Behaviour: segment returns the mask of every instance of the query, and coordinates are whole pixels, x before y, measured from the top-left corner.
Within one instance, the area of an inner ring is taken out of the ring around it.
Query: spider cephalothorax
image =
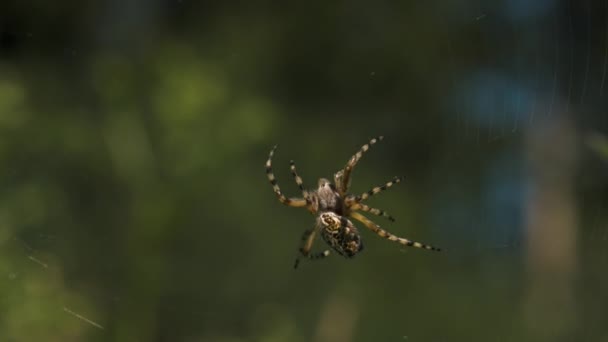
[[[297,174],[295,163],[290,161],[291,171],[296,183],[302,192],[303,198],[288,198],[283,195],[272,171],[272,159],[276,146],[271,151],[265,166],[268,178],[280,202],[289,206],[307,208],[312,214],[317,216],[315,227],[304,232],[303,239],[303,246],[299,249],[302,255],[311,259],[324,258],[330,254],[329,249],[315,255],[310,253],[316,234],[319,233],[323,239],[334,251],[343,256],[349,258],[354,256],[364,248],[358,230],[348,218],[353,218],[380,236],[404,245],[438,251],[438,248],[396,236],[384,230],[378,225],[356,211],[364,211],[374,215],[387,217],[390,221],[394,221],[393,217],[382,210],[370,207],[362,203],[367,198],[387,189],[401,181],[401,177],[397,177],[383,185],[356,196],[348,193],[350,182],[350,176],[354,167],[363,155],[371,146],[384,137],[380,136],[371,140],[352,156],[344,168],[334,174],[335,185],[325,178],[319,179],[317,189],[310,191],[304,189],[302,178]],[[299,261],[299,256],[293,266],[297,268]]]
[[[334,185],[327,179],[321,178],[318,182],[318,187],[316,191],[309,193],[309,197],[312,201],[314,205],[310,208],[315,212],[322,212],[329,211],[334,212],[341,215],[343,208],[344,203],[342,199],[336,189]]]

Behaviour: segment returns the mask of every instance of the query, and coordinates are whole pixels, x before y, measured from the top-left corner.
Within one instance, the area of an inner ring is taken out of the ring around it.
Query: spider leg
[[[273,188],[273,190],[280,202],[287,206],[296,207],[307,207],[307,200],[299,198],[288,198],[282,193],[280,188],[273,173],[272,168],[272,159],[275,150],[277,146],[275,145],[270,152],[269,157],[265,165],[267,177]]]
[[[310,200],[308,190],[306,190],[303,186],[303,182],[302,178],[298,175],[296,168],[295,163],[292,159],[290,162],[290,169],[296,183],[301,191],[303,196],[307,203],[307,205],[309,205],[311,201]]]
[[[368,191],[362,194],[355,197],[355,202],[359,202],[365,200],[371,196],[375,195],[385,190],[386,190],[396,184],[400,183],[403,178],[404,177],[394,177],[392,180],[381,186],[379,186],[375,187]]]
[[[385,217],[392,222],[395,222],[395,218],[386,212],[380,209],[369,207],[369,206],[362,203],[355,203],[351,205],[349,209],[352,211],[360,210],[366,212],[368,212],[372,214],[377,216],[381,216]]]
[[[350,216],[364,224],[367,228],[371,230],[377,234],[381,237],[387,238],[389,240],[394,241],[405,246],[415,247],[429,250],[438,251],[442,250],[439,248],[402,238],[392,234],[382,228],[364,216],[356,212],[351,212]]]
[[[329,249],[319,253],[310,254],[314,240],[316,236],[317,226],[314,227],[316,228],[305,231],[302,237],[303,246],[299,250],[302,256],[306,257],[312,260],[321,259],[329,256],[330,252]],[[297,269],[300,261],[300,256],[298,255],[294,263],[294,269]]]
[[[373,145],[377,142],[382,140],[384,136],[380,136],[371,139],[367,144],[363,145],[359,151],[354,155],[350,158],[343,170],[339,171],[335,176],[336,180],[336,185],[341,195],[346,194],[350,185],[350,176],[354,167],[358,162],[366,151]]]

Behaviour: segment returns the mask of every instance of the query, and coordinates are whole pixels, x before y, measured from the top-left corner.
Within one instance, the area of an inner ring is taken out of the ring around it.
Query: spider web
[[[591,289],[600,289],[587,283],[608,261],[605,246],[608,241],[605,210],[607,189],[606,174],[606,133],[608,126],[606,111],[606,71],[608,60],[608,2],[564,2],[542,1],[532,4],[516,1],[497,7],[482,5],[476,18],[480,48],[466,52],[475,63],[462,74],[452,75],[449,107],[445,109],[457,115],[443,133],[450,136],[444,164],[435,177],[446,189],[437,199],[435,225],[457,243],[452,243],[458,251],[471,250],[472,257],[467,260],[487,269],[479,273],[495,274],[491,268],[500,267],[512,287],[522,285],[523,324],[531,337],[550,340],[580,332],[590,338],[603,330],[592,317],[599,312],[593,298],[577,291],[580,281]],[[477,180],[460,183],[456,181],[481,165],[484,170],[474,175]],[[471,196],[470,186],[478,190],[475,200],[466,200],[463,195]],[[523,264],[524,268],[511,268],[515,259]],[[463,58],[453,51],[447,61]],[[556,302],[562,309],[554,311],[548,310]],[[461,161],[474,160],[474,168]],[[505,332],[509,340],[518,335]],[[491,266],[478,258],[490,259]],[[552,322],[561,322],[558,328]]]
[[[426,341],[603,340],[608,334],[605,324],[608,249],[608,0],[566,1],[549,0],[479,2],[306,4],[291,8],[200,4],[186,1],[134,2],[126,7],[114,0],[98,7],[0,4],[0,158],[4,166],[0,180],[0,267],[4,297],[0,302],[0,341],[49,340],[353,341],[390,340]],[[366,250],[352,261],[333,256],[319,263],[303,263],[295,274],[290,267],[302,232],[313,224],[308,215],[276,204],[261,168],[270,147],[279,143],[274,170],[285,194],[299,194],[286,165],[294,158],[308,188],[313,188],[320,176],[330,178],[368,138],[382,134],[386,138],[367,152],[353,173],[354,192],[360,193],[399,174],[406,180],[369,202],[397,217],[397,224],[370,217],[392,233],[443,248],[442,255],[395,246],[360,227]]]

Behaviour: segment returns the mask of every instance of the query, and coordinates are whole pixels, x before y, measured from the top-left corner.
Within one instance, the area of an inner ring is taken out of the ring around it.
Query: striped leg
[[[317,226],[313,229],[305,231],[302,237],[303,245],[299,250],[301,255],[312,260],[321,259],[329,256],[330,252],[329,249],[319,253],[311,254],[310,253],[316,234]],[[297,269],[300,261],[300,257],[299,254],[296,258],[294,265],[294,269]]]
[[[359,210],[371,213],[372,214],[377,216],[381,216],[385,217],[392,222],[395,222],[395,220],[391,215],[384,211],[380,209],[370,207],[362,203],[354,203],[350,208],[351,211]]]
[[[297,207],[307,207],[307,200],[299,198],[288,198],[283,195],[277,182],[272,170],[272,159],[275,150],[277,146],[275,145],[270,152],[269,157],[265,165],[267,177],[273,188],[273,190],[280,202],[288,206]]]
[[[435,251],[439,251],[442,249],[403,238],[394,235],[381,228],[376,224],[364,216],[356,212],[351,212],[350,216],[357,220],[361,222],[369,229],[373,231],[381,237],[387,238],[389,240],[394,241],[405,246],[421,248]]]
[[[359,202],[365,200],[371,196],[375,195],[385,190],[386,190],[396,184],[400,183],[403,178],[404,177],[394,177],[392,180],[381,186],[372,188],[372,189],[362,194],[355,197],[355,202]]]
[[[367,144],[363,145],[359,151],[354,155],[350,159],[347,163],[343,170],[339,171],[335,176],[336,180],[340,181],[335,183],[341,195],[345,195],[350,185],[350,176],[354,167],[358,162],[366,151],[373,145],[377,142],[382,140],[384,136],[379,136],[372,139]]]
[[[302,178],[298,175],[296,168],[295,163],[292,159],[290,162],[290,169],[296,183],[301,191],[304,198],[307,202],[307,204],[310,204],[309,194],[307,190],[303,187],[303,182]]]

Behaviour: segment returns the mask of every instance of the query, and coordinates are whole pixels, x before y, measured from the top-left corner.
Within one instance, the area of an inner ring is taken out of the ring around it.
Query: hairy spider
[[[304,188],[302,178],[298,175],[294,161],[290,161],[291,172],[302,193],[302,198],[287,198],[281,191],[272,170],[272,158],[276,149],[276,145],[272,148],[265,166],[267,176],[279,201],[288,206],[305,208],[316,216],[316,222],[314,227],[305,231],[302,237],[302,245],[299,250],[301,255],[310,259],[318,259],[326,257],[330,254],[329,250],[314,254],[310,252],[316,235],[320,234],[323,239],[337,253],[347,258],[351,258],[364,249],[358,230],[348,218],[353,218],[380,236],[403,245],[437,251],[441,250],[435,247],[396,236],[388,232],[357,211],[363,211],[378,216],[384,216],[394,223],[394,218],[385,211],[367,206],[363,201],[391,187],[401,181],[403,177],[395,177],[384,185],[375,187],[368,191],[357,196],[347,193],[351,182],[350,178],[354,167],[369,148],[384,137],[380,136],[372,139],[350,158],[345,167],[334,174],[334,184],[324,178],[319,179],[317,189],[310,191]],[[300,255],[295,260],[294,268],[298,267]]]

